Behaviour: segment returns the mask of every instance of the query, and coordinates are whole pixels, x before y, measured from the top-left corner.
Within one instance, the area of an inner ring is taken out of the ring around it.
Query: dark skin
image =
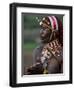
[[[46,44],[48,42],[47,39],[49,38],[50,32],[48,29],[44,30],[45,29],[41,29],[40,32],[40,37],[42,41],[45,41],[46,39]]]
[[[28,68],[27,69],[27,74],[29,75],[33,74],[31,75],[35,74],[33,75],[38,74],[43,74],[44,68],[43,70],[42,63],[39,61],[37,61],[39,64],[36,63],[35,65],[31,66]],[[46,30],[42,29],[40,31],[40,37],[42,41],[42,43],[47,43],[49,41],[48,37],[49,39],[49,30],[47,28]],[[47,39],[45,39],[46,37]]]
[[[41,63],[39,62],[34,65],[28,68],[27,69],[27,73],[28,75],[32,75],[35,74],[33,75],[37,74],[35,75],[40,74],[42,74],[44,70],[44,69]]]
[[[60,73],[60,72],[63,72],[63,65],[62,64],[63,62],[61,61],[59,62],[59,61],[54,59],[50,61],[50,60],[48,60],[49,61],[48,63],[51,65],[49,66],[50,67],[49,70],[50,72],[48,72],[53,74],[53,73]],[[51,29],[46,28],[46,29],[43,29],[40,31],[40,37],[41,37],[42,43],[46,44],[52,41],[52,40],[50,41],[50,36],[52,32]],[[56,34],[56,36],[53,36],[54,38],[53,39],[57,38],[58,36],[57,36],[58,34]],[[56,68],[57,70],[55,70]],[[56,33],[56,32],[53,32]],[[58,33],[58,32],[57,32]],[[53,34],[54,35],[54,34]],[[60,69],[60,70],[59,69]],[[59,71],[59,72],[58,72]]]
[[[45,27],[42,26],[42,29],[40,31],[40,36],[42,43],[48,43],[49,41],[50,36],[52,32],[52,30],[47,27],[43,26]]]
[[[43,74],[44,68],[43,70],[42,63],[39,61],[37,61],[39,64],[36,63],[35,65],[31,66],[28,68],[27,69],[27,74],[29,75],[33,74],[31,75],[35,74],[33,75],[38,74]],[[49,36],[50,32],[49,29],[45,28],[47,29],[44,28],[40,30],[40,37],[42,41],[42,43],[47,43],[49,40]]]
[[[43,27],[42,25],[42,29],[40,31],[40,36],[42,43],[46,44],[52,41],[51,39],[50,41],[50,35],[51,37],[52,30],[44,25]],[[36,64],[32,66],[27,69],[27,74],[31,75],[32,74],[43,74],[43,70],[44,72],[41,62],[37,62],[39,63],[38,66],[36,62]],[[59,62],[56,60],[54,59],[50,61],[49,59],[50,68],[49,66],[49,69],[50,72],[48,72],[52,74],[53,73],[58,73],[59,69]],[[57,38],[53,33],[54,37],[53,35],[54,39]],[[58,71],[55,70],[56,68],[57,70]],[[60,72],[62,72],[61,70]],[[62,64],[61,63],[61,65],[62,65]],[[61,69],[61,66],[60,67]]]
[[[42,28],[40,31],[40,36],[42,43],[47,44],[45,43],[50,43],[52,40],[57,39],[58,35],[58,31],[56,35],[55,33],[57,32],[53,32],[51,29],[47,28]]]

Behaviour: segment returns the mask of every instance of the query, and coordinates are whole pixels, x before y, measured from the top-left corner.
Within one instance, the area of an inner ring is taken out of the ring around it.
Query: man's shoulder
[[[38,45],[33,51],[33,54],[40,54],[41,53],[43,48],[43,44]]]
[[[39,58],[41,54],[42,50],[42,48],[43,48],[41,44],[37,46],[33,51],[33,60],[35,64],[36,62]]]

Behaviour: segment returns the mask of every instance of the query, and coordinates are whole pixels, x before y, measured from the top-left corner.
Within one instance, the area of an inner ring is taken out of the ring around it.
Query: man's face
[[[40,31],[40,36],[41,40],[44,40],[50,37],[51,30],[50,30],[47,28],[42,28]]]

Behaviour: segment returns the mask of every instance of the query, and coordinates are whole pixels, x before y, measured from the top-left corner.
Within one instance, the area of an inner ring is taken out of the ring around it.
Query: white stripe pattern
[[[49,21],[50,19],[52,29],[54,29],[54,26],[52,18],[49,16],[48,15]]]
[[[55,16],[51,16],[54,18],[56,25],[56,30],[58,30],[58,24],[57,20]]]
[[[57,20],[55,16],[48,16],[49,20],[50,20],[52,29],[54,30],[54,25],[53,20],[54,19],[56,25],[56,30],[58,30],[58,24]],[[53,19],[52,19],[52,18],[53,18]]]

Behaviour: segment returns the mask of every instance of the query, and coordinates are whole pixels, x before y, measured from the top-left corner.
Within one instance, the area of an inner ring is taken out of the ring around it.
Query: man
[[[37,47],[35,49],[33,53],[33,63],[34,63],[32,67],[31,65],[30,69],[29,67],[27,71],[28,71],[28,74],[51,74],[62,73],[63,71],[63,30],[62,23],[57,17],[53,16],[46,16],[48,17],[44,17],[40,23],[40,25],[42,29],[40,31],[41,44]]]

